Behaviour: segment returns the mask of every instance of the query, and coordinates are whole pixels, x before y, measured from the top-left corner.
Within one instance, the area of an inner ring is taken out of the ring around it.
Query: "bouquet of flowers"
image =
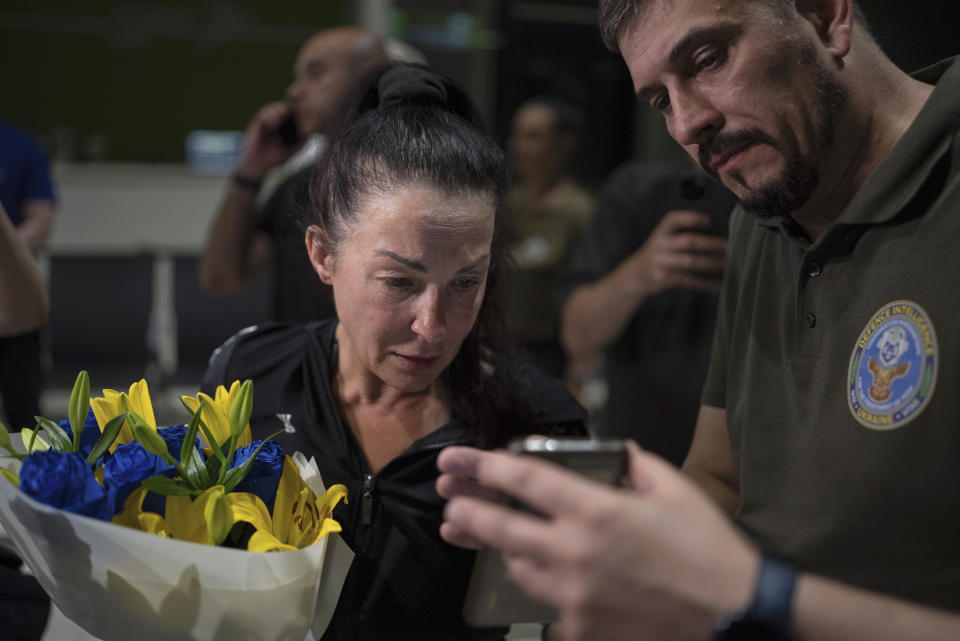
[[[146,381],[133,384],[127,393],[104,389],[102,397],[91,399],[88,373],[81,372],[70,396],[68,418],[58,423],[38,416],[36,427],[20,432],[23,448],[15,447],[7,429],[0,423],[0,447],[8,451],[11,464],[0,472],[10,482],[0,481],[0,522],[40,583],[65,615],[93,635],[108,641],[129,638],[132,630],[145,639],[266,639],[302,641],[318,629],[314,619],[319,589],[327,621],[347,568],[341,559],[335,573],[323,570],[329,536],[341,529],[330,513],[347,492],[341,484],[324,490],[315,462],[297,453],[288,457],[274,440],[252,441],[248,422],[252,408],[252,381],[218,388],[214,396],[181,397],[190,417],[185,425],[157,427]]]

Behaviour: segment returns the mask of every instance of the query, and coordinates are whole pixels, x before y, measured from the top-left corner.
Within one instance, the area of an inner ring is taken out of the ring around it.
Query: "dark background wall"
[[[0,57],[1,117],[42,136],[51,148],[73,144],[74,156],[83,156],[85,143],[93,133],[102,135],[106,142],[106,160],[182,162],[186,133],[195,129],[243,129],[253,112],[267,101],[280,98],[290,80],[293,61],[300,44],[316,29],[348,21],[347,0],[264,2],[257,0],[150,1],[109,0],[5,0],[0,6]]]
[[[195,129],[243,129],[252,113],[265,102],[281,97],[290,79],[293,60],[302,41],[315,30],[356,19],[358,0],[301,0],[278,3],[255,0],[6,0],[0,7],[0,116],[40,135],[53,151],[72,146],[72,156],[82,158],[91,135],[99,134],[106,143],[105,160],[182,162],[186,133]],[[582,100],[588,123],[575,171],[585,183],[595,186],[611,168],[632,155],[651,157],[676,153],[657,116],[636,107],[623,61],[603,49],[595,24],[596,0],[395,0],[394,6],[403,9],[408,24],[392,25],[395,35],[416,37],[431,63],[464,83],[479,101],[498,136],[506,136],[512,111],[527,97],[546,91]],[[912,3],[864,0],[862,5],[881,44],[901,67],[912,70],[960,51],[960,4],[955,0],[922,0]],[[437,45],[435,25],[416,24],[459,14],[471,16],[469,42],[460,47]]]

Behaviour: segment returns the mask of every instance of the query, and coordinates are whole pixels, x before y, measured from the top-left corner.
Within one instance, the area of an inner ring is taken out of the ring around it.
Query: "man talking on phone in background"
[[[288,88],[286,100],[267,104],[256,113],[246,129],[242,156],[211,229],[199,269],[200,283],[206,290],[219,293],[235,291],[245,287],[273,266],[273,321],[307,321],[333,314],[332,296],[313,271],[303,247],[303,234],[290,209],[305,205],[312,166],[322,146],[316,135],[322,136],[332,124],[336,106],[352,83],[364,70],[387,60],[384,44],[379,36],[360,28],[347,26],[321,31],[306,41],[300,50],[294,65],[294,79]],[[289,173],[271,194],[266,194],[265,182],[270,173],[290,163]]]
[[[634,491],[612,490],[530,458],[452,447],[439,456],[438,492],[449,498],[441,533],[450,542],[502,548],[511,575],[531,594],[558,607],[566,639],[645,639],[960,640],[960,487],[957,483],[960,339],[957,326],[960,220],[960,59],[948,59],[909,76],[887,59],[850,0],[601,0],[601,31],[627,62],[638,98],[663,114],[669,133],[741,202],[730,221],[729,248],[711,362],[692,446],[681,473],[632,445],[629,478]],[[520,513],[477,498],[478,484],[512,495],[546,518]]]

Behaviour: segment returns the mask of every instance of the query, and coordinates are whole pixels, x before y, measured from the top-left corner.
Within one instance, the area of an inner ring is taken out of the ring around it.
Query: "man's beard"
[[[698,149],[698,164],[719,183],[719,175],[709,166],[710,158],[749,144],[765,144],[780,152],[785,159],[785,166],[780,176],[739,201],[742,208],[758,219],[789,215],[807,202],[820,180],[818,164],[835,140],[837,115],[845,109],[849,101],[849,93],[823,64],[810,41],[804,40],[790,44],[780,51],[780,57],[799,57],[804,69],[808,72],[814,93],[814,120],[808,124],[807,139],[813,142],[810,155],[802,154],[795,132],[788,130],[786,139],[779,143],[766,133],[756,128],[718,134],[707,146]]]

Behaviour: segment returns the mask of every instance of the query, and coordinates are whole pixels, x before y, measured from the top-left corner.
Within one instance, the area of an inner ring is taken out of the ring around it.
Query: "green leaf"
[[[231,435],[236,439],[240,436],[245,427],[249,421],[252,411],[253,400],[252,391],[253,381],[247,378],[241,386],[231,405],[229,413],[229,423]]]
[[[227,439],[224,453],[226,462],[224,466],[224,470],[221,471],[221,478],[226,470],[232,463],[235,454],[237,438],[232,435]]]
[[[224,486],[226,492],[230,492],[245,478],[250,466],[246,465],[249,459],[243,465],[229,469],[223,476],[223,478],[219,483]]]
[[[46,432],[48,441],[52,449],[59,452],[68,452],[72,451],[72,442],[63,429],[58,424],[51,420],[43,417],[35,417],[38,429],[41,428]]]
[[[216,441],[216,440],[205,424],[201,419],[199,423],[200,428],[211,448],[215,457],[220,460],[221,464],[226,464],[227,460],[220,446]]]
[[[68,417],[73,436],[73,452],[79,452],[80,437],[85,424],[90,402],[90,385],[88,373],[83,369],[78,375],[72,390],[69,401],[68,412]]]
[[[190,459],[190,452],[196,452],[195,442],[199,432],[200,416],[206,402],[202,401],[198,407],[197,411],[192,415],[188,424],[188,428],[183,442],[181,446],[180,456],[180,460],[185,466]]]
[[[185,472],[185,478],[194,486],[205,490],[210,485],[205,462],[195,446],[200,424],[200,415],[205,403],[201,402],[196,413],[191,418],[180,452],[180,460]]]
[[[182,496],[199,495],[201,492],[189,488],[173,479],[160,475],[143,480],[141,485],[149,491],[166,496]]]
[[[199,489],[208,489],[211,485],[209,476],[203,458],[196,448],[194,448],[188,453],[186,462],[181,464],[184,466],[185,478],[195,487]]]
[[[6,469],[0,468],[0,476],[6,479],[14,485],[14,486],[19,487],[20,483],[19,479],[16,474]]]
[[[0,446],[8,452],[12,456],[18,460],[22,461],[25,457],[23,455],[14,449],[11,438],[7,429],[4,424],[0,421]]]
[[[265,443],[281,432],[278,431],[264,439],[262,441],[248,458],[241,465],[228,470],[223,476],[221,483],[224,487],[226,492],[231,492],[245,477],[251,468],[257,455]]]
[[[32,430],[25,428],[21,432],[29,434],[29,440],[27,443],[26,450],[28,455],[35,451],[36,442],[39,440],[44,447],[41,449],[48,449],[49,445],[43,439],[39,438],[39,427]]]
[[[223,464],[221,462],[217,457],[211,457],[207,459],[205,467],[210,479],[214,479],[219,478],[219,473]],[[208,485],[209,488],[209,482]]]
[[[115,417],[108,422],[104,428],[100,436],[92,448],[86,460],[90,465],[94,465],[99,458],[106,452],[116,439],[120,431],[126,416],[126,411]]]
[[[233,512],[231,503],[225,493],[217,493],[217,495],[209,499],[204,507],[204,516],[207,526],[208,532],[212,540],[215,545],[220,545],[226,538],[234,524]]]

